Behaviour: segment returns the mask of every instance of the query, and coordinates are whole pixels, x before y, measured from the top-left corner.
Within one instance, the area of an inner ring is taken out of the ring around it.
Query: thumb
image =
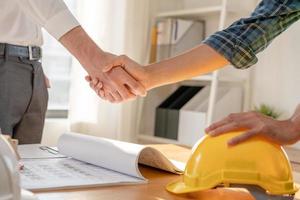
[[[101,69],[103,70],[101,71],[105,73],[110,71],[111,70],[113,69],[111,68],[117,67],[113,64],[110,64],[103,67],[105,68]]]
[[[124,56],[120,56],[115,59],[109,64],[104,67],[102,71],[105,73],[105,72],[109,72],[111,70],[115,67],[124,67],[125,65],[125,60]]]

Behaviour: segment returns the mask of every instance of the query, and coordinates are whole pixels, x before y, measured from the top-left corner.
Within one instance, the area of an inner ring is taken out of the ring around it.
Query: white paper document
[[[45,146],[41,149],[47,151],[40,154],[41,146],[33,145],[20,146],[19,149],[23,162],[25,166],[21,173],[21,183],[23,188],[31,190],[41,190],[73,188],[84,187],[129,184],[134,184],[147,183],[147,181],[141,174],[138,167],[139,163],[175,173],[180,174],[185,167],[183,163],[168,160],[161,152],[151,147],[96,137],[73,133],[68,133],[61,136],[58,143],[58,149],[59,153],[55,153],[52,148],[48,151]]]
[[[57,148],[53,147],[41,146],[43,145],[38,144],[34,144],[32,145],[19,145],[18,147],[18,151],[22,159],[33,159],[52,158],[59,158],[68,157],[64,155],[63,155],[58,152]]]

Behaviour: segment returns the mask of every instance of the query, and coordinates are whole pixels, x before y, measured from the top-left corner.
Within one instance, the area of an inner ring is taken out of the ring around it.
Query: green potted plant
[[[276,108],[274,108],[265,104],[261,104],[260,106],[256,107],[255,106],[255,111],[259,112],[265,115],[273,118],[274,119],[278,119],[278,117],[282,114],[274,109]]]

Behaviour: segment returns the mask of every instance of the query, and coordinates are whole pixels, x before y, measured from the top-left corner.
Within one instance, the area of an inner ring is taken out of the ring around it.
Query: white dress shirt
[[[68,9],[63,0],[0,0],[0,43],[6,43],[25,46],[32,45],[41,46],[43,42],[41,27],[45,28],[54,38],[58,39],[66,33],[80,24],[78,22]]]

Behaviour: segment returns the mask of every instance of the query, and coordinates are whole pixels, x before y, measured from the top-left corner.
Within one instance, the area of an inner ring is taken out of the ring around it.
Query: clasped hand
[[[139,96],[145,96],[147,92],[148,86],[148,78],[146,70],[139,64],[124,55],[120,56],[116,56],[108,53],[106,55],[106,63],[103,68],[101,72],[93,73],[88,73],[90,74],[84,78],[88,81],[91,88],[96,92],[98,96],[113,103],[118,103],[134,99]]]

